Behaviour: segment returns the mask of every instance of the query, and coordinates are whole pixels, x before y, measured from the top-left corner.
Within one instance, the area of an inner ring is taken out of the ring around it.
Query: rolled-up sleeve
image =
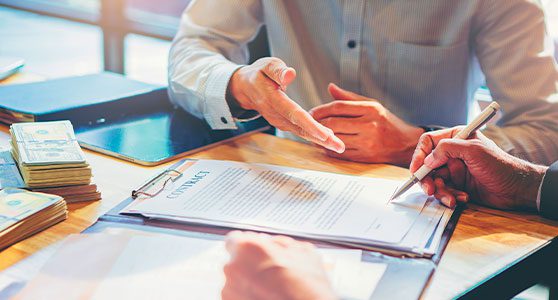
[[[554,47],[546,29],[544,12],[536,1],[524,0],[497,1],[491,0],[482,2],[484,6],[479,8],[476,27],[476,53],[493,98],[502,105],[503,116],[496,126],[488,126],[484,133],[491,138],[502,148],[511,154],[536,163],[549,164],[558,159],[558,69],[553,55]]]
[[[229,81],[233,73],[240,67],[248,62],[249,56],[247,43],[254,38],[262,24],[261,0],[224,1],[218,0],[193,0],[183,13],[179,29],[171,47],[169,58],[168,78],[169,82],[169,94],[172,102],[200,118],[204,118],[213,129],[235,129],[236,125],[226,101],[226,95]]]

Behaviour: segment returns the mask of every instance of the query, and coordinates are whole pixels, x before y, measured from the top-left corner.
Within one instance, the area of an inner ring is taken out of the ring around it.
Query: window
[[[106,70],[124,73],[126,68],[137,71],[138,67],[128,66],[128,62],[136,61],[133,57],[142,47],[137,42],[142,39],[152,44],[144,47],[161,49],[169,46],[163,46],[160,40],[171,40],[175,34],[179,21],[179,16],[191,0],[169,0],[163,1],[141,0],[0,0],[0,5],[4,6],[92,25],[99,27],[102,33],[102,53],[100,57],[104,57],[103,66]],[[130,51],[132,58],[125,58],[125,51]],[[166,52],[164,58],[156,63],[166,62]],[[166,65],[161,67],[166,69]]]
[[[168,54],[171,42],[135,34],[128,34],[125,39],[124,56],[124,66],[125,74],[131,78],[142,81],[152,83],[163,85],[167,85],[167,74]]]
[[[0,56],[19,57],[26,59],[25,71],[34,75],[51,78],[70,76],[99,72],[103,70],[102,31],[98,26],[75,22],[4,7],[0,7],[0,35],[3,39],[0,43]]]

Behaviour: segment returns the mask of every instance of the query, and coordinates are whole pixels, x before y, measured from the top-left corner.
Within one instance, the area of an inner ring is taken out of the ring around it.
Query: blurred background
[[[12,56],[24,58],[27,62],[24,71],[49,78],[77,75],[107,70],[125,74],[133,78],[148,82],[166,84],[166,71],[167,59],[170,43],[176,32],[181,14],[191,0],[0,0],[0,56]],[[265,43],[263,35],[257,40]]]
[[[26,59],[25,71],[49,78],[76,75],[108,70],[126,74],[133,78],[148,82],[166,84],[166,68],[169,46],[178,26],[180,14],[191,0],[4,0],[0,0],[0,56],[14,56]],[[558,0],[542,0],[546,10],[550,30],[554,37],[558,37]],[[265,37],[260,37],[255,44],[260,56],[266,54],[262,47],[265,42]]]
[[[191,0],[169,0],[163,1],[139,0],[0,0],[0,55],[23,57],[26,61],[25,71],[51,78],[98,72],[104,69],[127,74],[131,77],[149,82],[165,84],[167,58],[170,42],[176,31],[180,14]]]

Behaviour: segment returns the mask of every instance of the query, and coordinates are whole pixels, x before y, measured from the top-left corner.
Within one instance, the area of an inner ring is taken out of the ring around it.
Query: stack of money
[[[21,176],[17,166],[9,150],[7,150],[0,148],[0,189],[7,188],[5,187],[22,188],[26,186]]]
[[[63,198],[59,196],[32,192],[20,189],[6,188],[0,191],[0,250],[18,242],[67,218],[67,208],[66,203]]]
[[[13,156],[20,166],[20,171],[28,187],[33,188],[90,184],[92,174],[90,166],[86,162],[84,154],[75,137],[72,125],[69,121],[57,121],[53,122],[33,123],[14,123],[10,128]]]
[[[76,139],[71,123],[67,121],[55,121],[53,122],[23,123],[12,124],[10,128],[12,148],[12,154],[18,165],[26,187],[32,190],[39,190],[62,196],[69,202],[98,200],[101,198],[96,185],[91,183],[92,173],[91,168],[86,161],[85,156]]]
[[[89,185],[68,186],[62,187],[40,188],[31,189],[32,191],[45,193],[57,195],[63,197],[66,202],[69,203],[90,201],[101,200],[101,195],[94,183]]]

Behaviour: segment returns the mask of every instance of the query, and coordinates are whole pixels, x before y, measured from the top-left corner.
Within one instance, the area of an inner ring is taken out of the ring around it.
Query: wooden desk
[[[513,295],[544,277],[553,275],[554,270],[558,270],[558,242],[551,243],[552,239],[558,235],[558,222],[549,221],[535,215],[497,211],[473,205],[469,205],[462,215],[449,244],[428,287],[422,297],[428,299],[445,299],[454,297],[468,291],[468,296],[486,295],[495,291],[504,292]],[[0,252],[0,270],[4,270],[25,258],[54,243],[63,239],[68,235],[80,232],[95,222],[98,217],[129,196],[132,189],[138,186],[151,175],[166,166],[149,168],[136,165],[86,150],[87,158],[93,169],[94,180],[98,185],[103,197],[101,202],[69,204],[69,216],[67,220]],[[410,175],[407,170],[393,166],[362,164],[342,161],[326,157],[317,149],[311,146],[263,134],[255,134],[190,156],[194,158],[225,159],[238,161],[267,163],[363,176],[405,179]],[[30,74],[20,74],[0,83],[0,84],[17,83],[41,80],[38,76]],[[8,147],[9,136],[7,126],[0,126],[0,146]]]
[[[519,262],[545,249],[551,239],[558,235],[558,223],[545,220],[535,215],[502,212],[471,205],[464,212],[434,276],[424,295],[426,299],[443,299],[456,296],[506,268],[513,267],[514,262]],[[73,233],[78,233],[90,225],[102,214],[128,196],[131,190],[160,168],[146,168],[87,151],[87,157],[94,171],[94,178],[103,195],[103,201],[69,205],[70,214],[68,220],[0,252],[0,271],[43,248],[56,242]],[[371,165],[340,161],[326,157],[318,150],[310,146],[264,134],[256,134],[195,154],[193,158],[225,159],[239,161],[268,163],[364,176],[398,178],[404,178],[409,175],[407,170],[387,165]],[[8,141],[7,127],[1,126],[0,145],[7,145]],[[534,280],[538,277],[531,275]]]

